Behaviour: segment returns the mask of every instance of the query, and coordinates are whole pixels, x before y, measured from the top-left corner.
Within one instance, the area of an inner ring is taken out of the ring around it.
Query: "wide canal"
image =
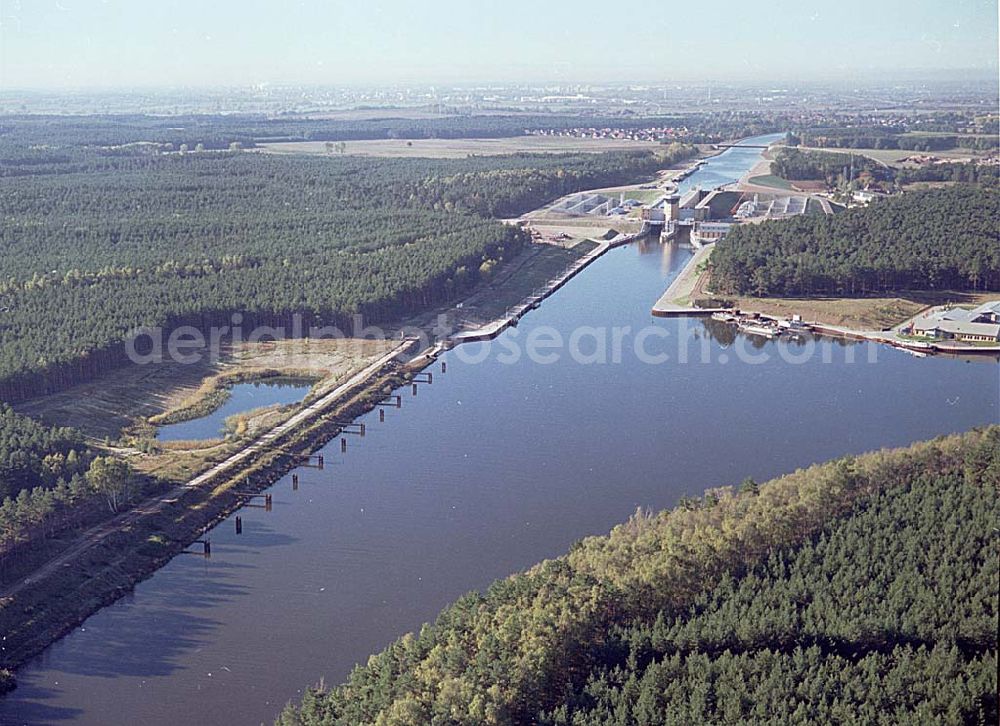
[[[903,444],[998,421],[998,364],[942,358],[917,359],[898,350],[826,340],[752,341],[712,324],[650,317],[650,307],[692,253],[687,249],[650,242],[635,244],[606,254],[494,343],[463,346],[446,353],[447,373],[434,364],[434,384],[403,390],[403,408],[367,415],[367,437],[351,437],[345,455],[336,439],[325,448],[326,470],[302,469],[297,492],[287,476],[273,487],[274,510],[244,509],[242,535],[236,535],[231,517],[211,532],[212,558],[180,555],[125,598],[94,615],[19,672],[20,687],[0,704],[0,723],[269,724],[285,702],[315,681],[342,682],[354,664],[435,616],[439,609],[466,592],[565,551],[581,536],[604,533],[640,506],[661,509],[712,486],[766,478],[844,454]],[[736,179],[760,157],[756,149],[730,149],[685,182],[712,186]]]

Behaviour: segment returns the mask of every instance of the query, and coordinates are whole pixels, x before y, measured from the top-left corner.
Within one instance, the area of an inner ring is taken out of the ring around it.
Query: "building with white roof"
[[[934,338],[949,339],[965,342],[985,342],[1000,343],[1000,300],[991,301],[971,310],[960,308],[937,308],[921,315],[914,319],[908,328],[910,334]]]

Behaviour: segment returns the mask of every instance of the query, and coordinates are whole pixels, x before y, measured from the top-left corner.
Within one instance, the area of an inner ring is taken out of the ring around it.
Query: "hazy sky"
[[[697,1],[610,2],[606,0],[360,0],[0,0],[0,86],[7,88],[86,86],[242,85],[269,82],[343,85],[353,83],[491,81],[652,81],[712,79],[874,78],[906,69],[997,69],[997,0],[774,0],[770,2]]]

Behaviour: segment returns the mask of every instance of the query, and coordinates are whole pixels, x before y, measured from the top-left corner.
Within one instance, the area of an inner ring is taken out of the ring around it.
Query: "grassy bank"
[[[40,397],[16,406],[17,411],[34,419],[74,428],[97,440],[117,440],[123,433],[133,437],[154,436],[153,426],[177,422],[206,414],[222,403],[229,385],[245,381],[286,376],[311,380],[337,379],[364,365],[387,348],[376,341],[347,339],[292,339],[224,346],[215,360],[210,354],[194,364],[166,360],[157,364],[131,365],[105,373],[90,383],[78,385],[61,392]]]
[[[790,192],[793,188],[792,183],[780,177],[773,174],[765,174],[756,176],[750,177],[747,183],[752,185],[768,187]]]

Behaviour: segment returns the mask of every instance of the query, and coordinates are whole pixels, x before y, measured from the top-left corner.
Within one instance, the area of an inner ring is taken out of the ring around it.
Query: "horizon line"
[[[801,86],[877,87],[900,83],[913,84],[963,80],[970,82],[996,82],[1000,73],[1000,66],[989,67],[896,69],[888,72],[873,68],[844,68],[828,74],[801,76],[762,75],[758,78],[740,74],[731,77],[717,76],[665,78],[633,78],[626,80],[560,79],[491,80],[487,79],[414,79],[332,82],[309,80],[296,81],[263,79],[258,81],[215,83],[134,83],[43,85],[24,84],[20,85],[5,84],[0,87],[0,96],[21,93],[50,93],[111,92],[242,91],[261,89],[364,90],[417,88],[421,89],[482,88],[512,89],[517,88],[561,87],[623,89],[647,87],[668,89],[672,87],[681,89],[708,85],[739,88],[785,85],[794,88]],[[883,73],[878,79],[867,75],[843,79],[843,73]]]

